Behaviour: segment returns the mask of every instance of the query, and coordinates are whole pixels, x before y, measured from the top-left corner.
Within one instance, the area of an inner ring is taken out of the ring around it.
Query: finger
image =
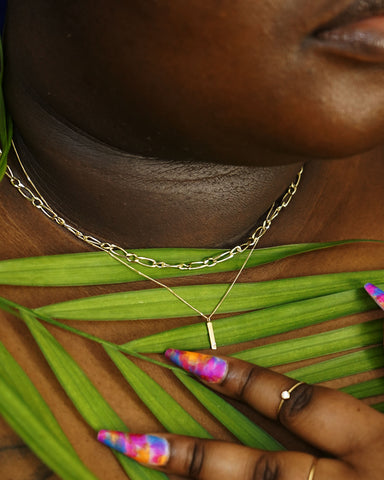
[[[307,454],[296,452],[265,452],[225,442],[166,434],[162,435],[140,435],[109,431],[101,431],[98,436],[98,440],[145,465],[158,469],[166,473],[171,473],[201,480],[231,480],[235,479],[250,480],[317,480],[327,480],[334,478],[341,480],[353,480],[358,479],[350,467],[338,461],[325,459],[318,460]]]
[[[194,352],[184,352],[176,350],[167,350],[166,356],[175,363],[198,377],[211,386],[214,390],[245,402],[267,417],[278,420],[289,429],[314,446],[339,457],[343,457],[364,449],[369,442],[376,442],[383,436],[379,433],[384,431],[384,416],[350,396],[332,389],[304,384],[298,385],[297,381],[268,369],[256,366],[240,360],[228,357],[215,357]],[[283,392],[287,393],[287,399],[282,399]]]

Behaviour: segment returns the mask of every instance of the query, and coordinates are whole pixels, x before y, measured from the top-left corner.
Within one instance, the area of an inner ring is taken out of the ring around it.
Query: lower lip
[[[316,35],[317,42],[320,48],[334,54],[342,56],[360,61],[374,63],[384,63],[384,16],[379,16],[366,19],[329,30],[322,31]]]

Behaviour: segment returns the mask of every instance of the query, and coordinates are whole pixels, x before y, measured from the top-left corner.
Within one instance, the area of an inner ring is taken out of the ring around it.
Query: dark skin
[[[301,164],[306,163],[305,177],[296,198],[263,240],[262,246],[360,237],[384,240],[381,204],[384,196],[383,165],[384,97],[382,68],[318,51],[311,43],[311,32],[351,2],[345,1],[276,0],[272,2],[136,1],[99,1],[65,2],[10,0],[6,37],[7,62],[6,91],[8,105],[17,127],[20,152],[39,186],[57,208],[85,230],[131,247],[164,246],[211,246],[234,245],[256,225],[259,217],[292,181]],[[93,432],[85,426],[67,400],[22,324],[1,312],[0,337],[40,389],[85,462],[101,478],[126,478],[108,450],[95,442]],[[0,231],[1,259],[88,250],[30,207],[5,180],[0,186]],[[131,392],[98,347],[56,330],[55,335],[79,362],[133,431],[156,432],[162,429]],[[384,247],[366,244],[313,254],[246,272],[241,280],[251,281],[330,272],[384,268]],[[6,425],[0,429],[1,469],[3,479],[47,478],[47,472]],[[132,288],[120,286],[52,290],[3,287],[1,295],[32,307],[60,300]],[[82,329],[116,342],[187,323],[178,319],[164,322],[140,322],[140,326],[115,324],[77,325]],[[157,379],[218,438],[233,441],[175,382],[168,372],[144,365]],[[252,419],[268,427],[290,450],[314,451],[282,428],[247,410]],[[186,284],[231,280],[232,274],[187,280]],[[370,460],[375,472],[364,480],[382,478],[380,454]],[[335,326],[381,316],[375,312],[357,318],[340,319]],[[219,350],[225,354],[260,344],[253,343]],[[359,377],[359,381],[381,375],[376,371]]]
[[[196,439],[171,435],[164,435],[170,445],[170,456],[164,466],[158,467],[161,471],[179,474],[202,480],[218,479],[227,480],[234,478],[249,480],[259,479],[306,480],[309,476],[311,469],[315,468],[316,479],[379,479],[384,471],[376,460],[383,445],[382,434],[384,427],[384,416],[349,396],[327,388],[305,384],[298,385],[297,382],[284,376],[239,360],[227,358],[228,370],[222,381],[215,383],[206,382],[212,389],[247,404],[269,418],[280,421],[285,427],[318,448],[334,457],[318,459],[312,455],[296,452],[266,452],[224,442]],[[292,388],[291,397],[280,406],[280,393]]]

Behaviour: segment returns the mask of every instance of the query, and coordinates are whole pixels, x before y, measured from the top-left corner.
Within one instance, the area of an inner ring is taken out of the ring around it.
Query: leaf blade
[[[79,461],[73,455],[54,435],[34,414],[2,377],[0,377],[0,389],[2,393],[0,396],[0,411],[3,417],[44,463],[66,480],[96,480],[95,476]]]
[[[4,60],[2,43],[0,37],[0,151],[0,182],[5,174],[7,163],[7,159],[11,144],[13,129],[12,121],[10,117],[6,111],[4,99],[3,88]]]
[[[104,347],[106,351],[119,370],[138,396],[168,431],[176,434],[196,436],[202,438],[212,438],[212,436],[192,417],[154,380],[121,353],[110,347]]]
[[[115,284],[142,280],[144,279],[103,252],[90,252],[84,253],[13,259],[0,261],[0,284],[32,286],[69,286]],[[247,268],[265,264],[295,255],[360,242],[373,242],[370,240],[349,240],[335,242],[295,244],[276,247],[262,248],[255,250],[247,265]],[[201,260],[222,252],[222,250],[202,249],[154,249],[132,250],[132,252],[146,257],[159,258],[170,263],[178,263],[187,261]],[[158,269],[151,269],[151,277],[159,279],[238,270],[244,261],[247,251],[215,266],[196,271],[180,270],[170,268]]]
[[[350,353],[328,360],[290,371],[286,374],[295,378],[300,381],[315,383],[319,383],[370,371],[384,367],[384,353],[382,347],[373,347],[361,351]]]
[[[361,399],[381,395],[384,393],[384,377],[379,378],[370,380],[342,388],[341,390],[355,397]]]
[[[54,436],[69,449],[75,453],[72,446],[68,440],[48,406],[38,391],[24,371],[0,341],[0,377],[11,387],[24,403],[28,405],[29,410],[33,413],[36,418],[39,418],[46,428],[51,431]]]
[[[211,390],[201,384],[189,376],[179,372],[174,372],[175,375],[183,384],[217,420],[229,430],[240,442],[249,447],[273,451],[278,451],[283,448],[281,444],[259,427],[252,422],[240,412],[227,402]]]
[[[185,304],[165,289],[159,288],[108,294],[67,301],[40,307],[36,311],[56,318],[72,320],[117,321],[181,317],[190,316],[194,313],[189,306]],[[236,284],[218,311],[220,313],[230,313],[265,308],[286,303],[325,295],[360,287],[369,281],[378,285],[384,281],[384,270],[373,271],[331,274],[282,279],[269,281]],[[208,315],[213,310],[228,288],[228,284],[215,284],[211,285],[197,285],[177,287],[173,289],[176,293],[202,312]]]
[[[30,315],[23,311],[22,315],[25,322],[39,346],[47,361],[61,385],[79,412],[87,423],[95,430],[108,429],[112,430],[127,431],[127,428],[120,418],[103,398],[85,374],[54,337],[35,319]],[[121,454],[113,452],[116,456],[125,471],[132,480],[167,480],[166,476],[159,472],[153,472]],[[92,397],[92,402],[88,401]]]
[[[376,305],[365,293],[364,289],[360,288],[291,303],[268,308],[261,310],[215,320],[213,323],[218,346],[237,344],[293,330],[344,316],[375,309]],[[200,323],[177,328],[138,339],[124,344],[123,346],[144,353],[162,353],[168,348],[196,350],[209,348],[210,346],[205,323]]]
[[[296,338],[266,345],[258,347],[234,354],[234,357],[265,367],[270,367],[292,363],[350,350],[357,348],[361,348],[382,343],[383,337],[383,320],[376,320],[369,322],[363,323],[300,338]]]

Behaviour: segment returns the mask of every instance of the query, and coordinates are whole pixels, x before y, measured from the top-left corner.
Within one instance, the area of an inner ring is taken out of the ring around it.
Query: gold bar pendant
[[[207,326],[211,348],[213,350],[217,350],[217,346],[215,336],[212,322],[209,319],[207,322]]]

